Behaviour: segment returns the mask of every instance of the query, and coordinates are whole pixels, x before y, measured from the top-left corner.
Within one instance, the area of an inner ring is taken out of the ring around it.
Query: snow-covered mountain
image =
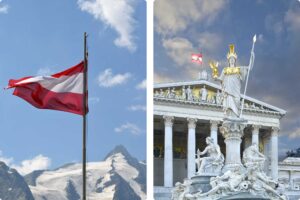
[[[133,158],[123,146],[117,146],[114,150],[109,153],[103,161],[99,162],[91,162],[87,164],[87,195],[89,200],[133,200],[146,199],[146,193],[145,189],[146,179],[146,168],[145,164],[138,161],[137,159]],[[79,200],[82,192],[82,167],[81,163],[74,163],[65,165],[55,170],[49,171],[36,171],[24,177],[27,182],[33,195],[35,200]]]
[[[33,196],[27,184],[24,179],[16,170],[9,167],[3,162],[0,161],[0,200],[34,200]]]

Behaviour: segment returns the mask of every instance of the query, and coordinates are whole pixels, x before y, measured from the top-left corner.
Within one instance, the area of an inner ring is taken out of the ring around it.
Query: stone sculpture
[[[214,144],[213,139],[209,137],[207,137],[206,140],[207,145],[205,149],[201,152],[198,148],[197,153],[197,157],[196,162],[198,170],[197,172],[198,176],[200,174],[214,174],[218,175],[221,171],[222,168],[224,164],[224,157],[220,150],[220,148],[218,144]],[[206,154],[207,154],[207,156],[202,158],[199,156]]]
[[[222,103],[222,95],[220,91],[218,90],[216,94],[216,103],[217,105],[221,105]]]
[[[154,94],[154,97],[159,97],[159,93],[157,89]]]
[[[212,187],[212,189],[211,190],[205,193],[201,193],[199,192],[194,195],[197,199],[200,199],[204,197],[211,197],[211,199],[217,198],[221,196],[227,196],[227,194],[232,193],[239,191],[244,187],[248,187],[248,182],[245,181],[245,176],[246,175],[241,172],[240,168],[236,168],[233,172],[229,170],[221,176],[213,177],[211,179],[210,183]]]
[[[181,96],[182,100],[186,100],[186,91],[185,86],[182,86],[182,98]]]
[[[256,143],[253,144],[244,150],[243,155],[243,163],[247,169],[252,167],[259,168],[261,170],[263,170],[265,161],[266,160],[264,155],[263,154],[259,152],[258,147]]]
[[[207,97],[208,93],[206,88],[205,85],[201,88],[200,92],[201,94],[201,101],[206,101],[207,99]]]
[[[159,97],[163,98],[164,96],[165,98],[164,92],[161,88],[160,90]]]
[[[186,93],[187,91],[187,100],[189,101],[193,101],[193,97],[192,90],[190,86],[188,86]]]
[[[190,180],[186,179],[185,179],[183,183],[177,182],[175,185],[174,189],[172,191],[172,195],[171,200],[186,200],[191,199],[188,197],[191,197],[190,192]]]
[[[246,78],[249,69],[253,66],[254,58],[254,52],[251,52],[250,62],[248,66],[244,66],[238,67],[236,63],[237,59],[237,55],[234,49],[234,45],[230,45],[228,55],[227,53],[228,66],[223,69],[219,77],[217,72],[218,70],[218,66],[215,62],[210,62],[210,66],[215,74],[213,75],[215,79],[220,81],[222,85],[223,106],[224,112],[227,117],[237,118],[240,116],[241,92],[242,83]]]
[[[171,91],[170,98],[173,98],[173,100],[176,96],[175,88],[173,87]]]
[[[275,200],[285,200],[288,198],[284,195],[280,194],[280,192],[276,190],[278,183],[266,175],[263,170],[262,163],[265,160],[264,155],[259,152],[255,143],[249,147],[243,152],[243,160],[244,168],[237,167],[231,170],[226,171],[223,175],[210,178],[210,184],[213,188],[204,194],[200,191],[193,194],[184,194],[191,199],[201,199],[206,200],[221,199],[227,196],[241,195],[241,197],[246,194],[251,196],[252,195],[258,197]]]
[[[165,94],[166,98],[170,98],[171,92],[170,88],[168,88],[166,92],[166,96]]]

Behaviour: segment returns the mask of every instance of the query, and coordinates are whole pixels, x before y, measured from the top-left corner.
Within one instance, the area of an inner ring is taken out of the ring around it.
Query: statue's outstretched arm
[[[206,154],[208,150],[208,147],[206,147],[201,153],[200,151],[200,155]]]

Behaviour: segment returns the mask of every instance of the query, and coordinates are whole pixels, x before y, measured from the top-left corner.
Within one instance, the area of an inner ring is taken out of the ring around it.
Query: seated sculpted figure
[[[214,144],[213,140],[211,137],[207,137],[206,140],[207,145],[205,149],[201,152],[198,148],[197,153],[197,157],[196,162],[198,170],[198,174],[209,173],[214,173],[219,174],[224,163],[224,157],[220,150],[220,148],[218,144]],[[205,157],[200,158],[201,155],[203,155],[206,154],[208,155]]]
[[[256,143],[253,143],[253,144],[244,150],[243,155],[243,162],[246,168],[256,167],[255,168],[263,169],[264,164],[265,160],[265,156],[261,153],[259,152],[258,147]]]

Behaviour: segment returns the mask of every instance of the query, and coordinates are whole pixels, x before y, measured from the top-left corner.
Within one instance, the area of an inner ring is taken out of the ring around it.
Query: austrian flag
[[[83,91],[84,77],[84,63],[83,61],[78,64],[64,71],[54,74],[50,76],[32,76],[23,78],[16,80],[9,80],[8,88],[15,88],[13,95],[17,96],[25,100],[37,108],[41,109],[45,109],[58,110],[77,114],[84,115],[83,102],[83,98],[88,95],[84,95]]]
[[[192,62],[196,62],[197,63],[202,64],[202,54],[197,54],[193,53],[191,56]]]

